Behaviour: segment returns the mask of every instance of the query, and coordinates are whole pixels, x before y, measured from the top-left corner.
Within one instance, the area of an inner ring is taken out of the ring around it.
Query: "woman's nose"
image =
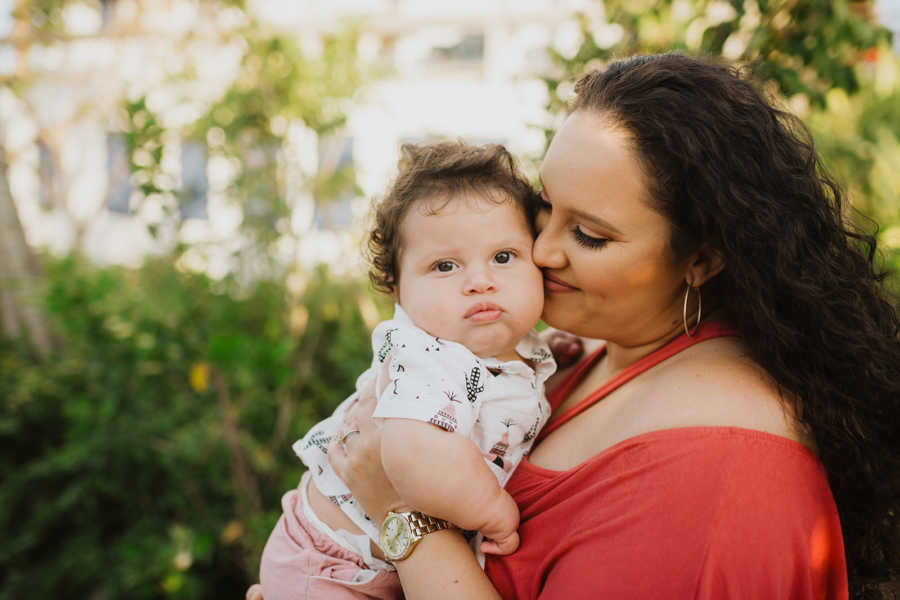
[[[540,232],[535,240],[532,250],[532,255],[533,261],[538,267],[556,269],[563,268],[566,264],[566,256],[560,244],[558,236],[553,234],[552,230],[548,225],[547,219],[542,223],[538,222],[538,228]]]

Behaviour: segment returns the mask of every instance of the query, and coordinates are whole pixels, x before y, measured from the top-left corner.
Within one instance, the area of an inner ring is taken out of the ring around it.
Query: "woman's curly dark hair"
[[[765,368],[815,440],[841,516],[850,576],[856,581],[897,575],[900,563],[900,530],[897,513],[900,488],[900,328],[897,310],[880,284],[885,275],[876,266],[876,240],[845,220],[851,209],[834,180],[825,172],[806,127],[796,117],[774,107],[736,69],[677,54],[632,57],[586,75],[578,82],[572,111],[589,110],[608,116],[627,131],[647,177],[649,202],[671,221],[671,248],[679,256],[706,242],[723,253],[727,268],[708,284],[758,364]]]
[[[471,145],[461,141],[445,141],[422,145],[404,144],[401,149],[397,175],[384,196],[374,207],[374,222],[367,239],[367,257],[370,265],[369,278],[375,288],[386,293],[393,292],[399,276],[398,267],[399,253],[402,245],[400,226],[410,207],[423,200],[435,201],[428,209],[435,212],[454,196],[475,194],[481,198],[499,202],[513,201],[520,207],[534,234],[534,220],[539,200],[531,185],[518,169],[514,158],[504,146],[497,144]]]

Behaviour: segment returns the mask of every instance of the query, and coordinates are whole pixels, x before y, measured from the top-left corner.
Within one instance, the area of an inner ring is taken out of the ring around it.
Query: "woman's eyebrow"
[[[587,221],[589,221],[597,225],[601,228],[613,234],[622,235],[622,233],[617,228],[607,221],[599,217],[583,211],[573,208],[568,208],[569,212],[578,216]]]
[[[567,207],[567,211],[585,220],[597,225],[603,229],[613,234],[622,235],[621,231],[603,218],[572,207]],[[546,187],[539,173],[539,182],[541,186],[541,195],[546,196],[545,192]]]

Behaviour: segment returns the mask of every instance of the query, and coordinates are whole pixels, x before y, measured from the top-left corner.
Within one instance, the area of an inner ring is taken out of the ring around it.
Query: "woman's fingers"
[[[263,600],[262,586],[259,584],[253,584],[247,591],[245,596],[245,600]]]
[[[376,523],[380,523],[389,510],[395,510],[403,505],[385,472],[381,460],[381,429],[376,420],[369,415],[360,420],[351,422],[359,433],[345,437],[343,444],[340,439],[333,440],[328,449],[328,458],[337,475],[344,481],[362,508]]]
[[[344,417],[345,430],[359,429],[359,425],[366,421],[372,421],[371,416],[376,408],[377,399],[375,392],[375,378],[372,378],[360,392],[356,401],[348,408]]]
[[[344,418],[344,426],[341,436],[332,441],[328,453],[328,457],[336,473],[345,481],[352,477],[354,471],[371,465],[373,459],[377,459],[380,468],[380,435],[379,428],[372,416],[376,402],[374,377],[360,391],[357,401],[348,408]]]
[[[353,480],[357,473],[374,466],[374,461],[380,468],[380,434],[373,418],[363,409],[347,414],[345,429],[350,433],[345,433],[339,438],[333,440],[328,449],[328,458],[338,476],[345,481]]]

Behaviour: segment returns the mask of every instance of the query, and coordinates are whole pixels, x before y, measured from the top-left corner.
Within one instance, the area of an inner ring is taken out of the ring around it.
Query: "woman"
[[[895,309],[883,298],[873,264],[875,240],[842,224],[843,195],[823,171],[805,129],[796,119],[775,109],[731,70],[678,55],[636,57],[588,74],[579,82],[572,111],[551,144],[541,170],[543,205],[533,259],[544,271],[546,298],[543,319],[552,326],[606,344],[556,381],[551,420],[507,487],[521,508],[521,550],[507,557],[490,558],[482,572],[460,533],[445,529],[424,536],[408,557],[395,563],[407,598],[630,598],[661,597],[846,598],[847,566],[864,575],[895,557],[880,528],[897,503],[900,325]],[[372,519],[405,510],[378,463],[378,430],[369,399],[353,413],[362,433],[330,449],[333,464]]]

